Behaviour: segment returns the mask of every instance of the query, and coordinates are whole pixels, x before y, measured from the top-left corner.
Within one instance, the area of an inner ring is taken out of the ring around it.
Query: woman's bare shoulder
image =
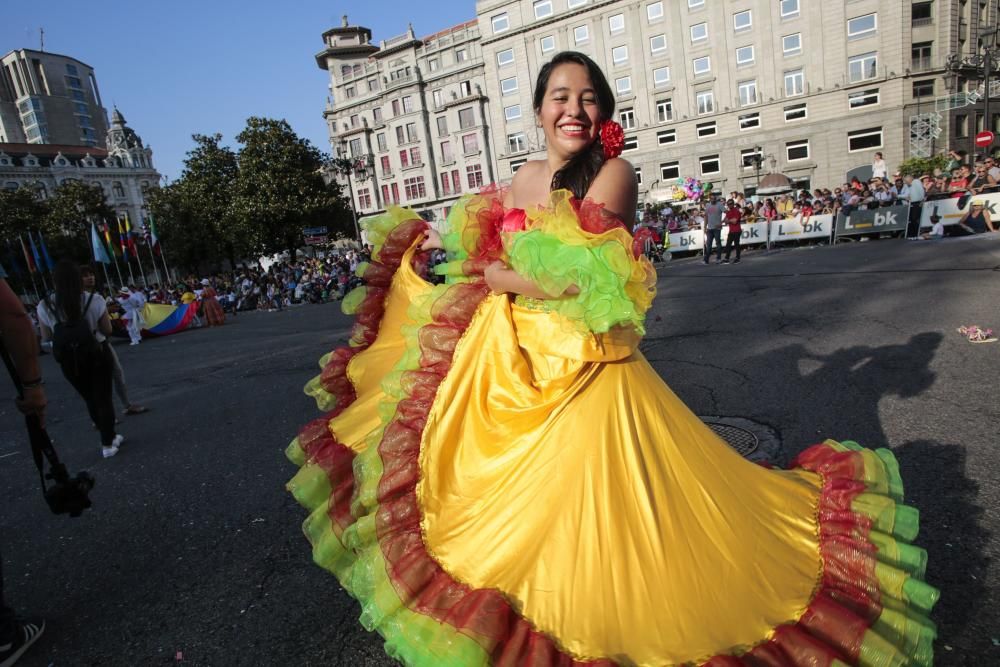
[[[634,166],[629,162],[620,158],[613,158],[604,163],[587,192],[587,197],[599,203],[604,204],[607,209],[616,215],[629,226],[633,223],[637,201],[638,186]]]
[[[505,208],[524,208],[530,203],[544,200],[544,196],[548,191],[548,183],[540,180],[546,177],[548,166],[546,160],[531,160],[519,167],[512,180],[510,188],[504,203]]]

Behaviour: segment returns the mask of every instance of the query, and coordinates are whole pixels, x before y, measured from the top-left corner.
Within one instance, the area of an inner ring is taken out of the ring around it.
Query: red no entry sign
[[[986,147],[992,144],[994,137],[994,133],[989,131],[984,131],[976,134],[974,141],[976,147]]]

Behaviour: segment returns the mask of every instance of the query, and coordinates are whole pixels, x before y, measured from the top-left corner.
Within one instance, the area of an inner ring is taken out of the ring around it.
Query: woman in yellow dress
[[[376,249],[364,273],[367,285],[345,298],[345,309],[358,315],[349,345],[322,358],[322,373],[305,387],[327,414],[303,428],[287,453],[301,467],[288,488],[310,512],[304,526],[317,562],[333,573],[362,606],[361,623],[383,634],[387,653],[409,666],[500,665],[702,665],[723,666],[930,665],[935,629],[928,616],[939,592],[922,581],[927,553],[909,543],[917,534],[918,512],[902,504],[902,486],[892,452],[830,441],[806,449],[787,472],[744,461],[685,407],[637,350],[654,292],[655,271],[634,247],[626,225],[633,224],[637,187],[632,166],[619,158],[622,129],[612,122],[615,97],[597,65],[581,53],[561,53],[541,69],[534,96],[536,118],[546,137],[547,159],[524,164],[508,190],[488,189],[457,204],[441,237],[411,211],[394,208],[366,223]],[[428,249],[444,247],[450,261],[435,268],[447,281],[435,287],[421,277]]]

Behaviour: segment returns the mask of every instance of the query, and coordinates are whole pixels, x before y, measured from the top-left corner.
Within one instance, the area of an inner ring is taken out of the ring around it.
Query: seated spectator
[[[916,237],[917,240],[937,240],[943,238],[945,234],[944,226],[939,215],[933,214],[930,218],[932,225],[931,231],[923,233]]]
[[[948,230],[949,235],[958,236],[964,236],[996,231],[993,221],[991,219],[989,210],[985,208],[983,200],[974,200],[971,205],[969,210],[962,216],[957,225],[952,226],[952,229]]]

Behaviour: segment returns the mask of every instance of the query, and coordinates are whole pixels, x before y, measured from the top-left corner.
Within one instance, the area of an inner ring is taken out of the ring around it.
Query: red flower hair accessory
[[[603,149],[604,159],[611,159],[619,156],[622,152],[624,144],[624,133],[621,125],[614,121],[609,119],[604,121],[601,125],[599,134]]]

